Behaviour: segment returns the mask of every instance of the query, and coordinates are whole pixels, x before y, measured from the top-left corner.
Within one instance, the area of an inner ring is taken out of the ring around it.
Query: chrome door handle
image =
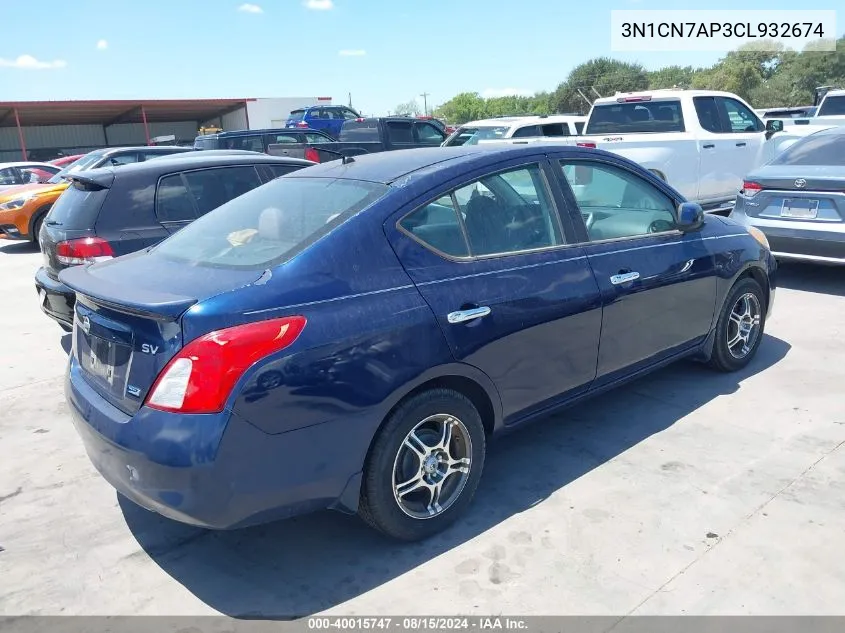
[[[680,273],[684,273],[688,271],[693,265],[695,260],[692,259],[687,261],[680,271]]]
[[[617,285],[627,283],[639,279],[640,275],[638,272],[629,272],[625,273],[622,273],[611,276],[610,280],[612,284]]]
[[[456,311],[448,314],[447,319],[450,324],[456,324],[465,322],[484,317],[491,313],[491,308],[484,306],[476,308]]]

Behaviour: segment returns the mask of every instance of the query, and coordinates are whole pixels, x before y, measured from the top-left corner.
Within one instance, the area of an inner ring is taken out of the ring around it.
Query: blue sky
[[[685,0],[605,0],[590,2],[567,0],[435,0],[390,3],[361,0],[227,0],[81,0],[63,3],[55,0],[35,10],[25,2],[5,2],[2,11],[3,37],[0,41],[0,100],[102,99],[327,96],[344,103],[351,91],[354,106],[366,113],[381,113],[428,92],[431,107],[466,89],[490,95],[555,88],[574,66],[592,57],[608,55],[654,68],[670,63],[704,65],[717,61],[720,53],[704,52],[614,54],[610,49],[610,13],[612,9],[755,9],[765,21],[766,12],[777,9],[834,9],[834,3],[799,3],[783,0],[744,0],[743,4],[713,0],[705,5]],[[845,31],[845,11],[837,12],[837,32]]]

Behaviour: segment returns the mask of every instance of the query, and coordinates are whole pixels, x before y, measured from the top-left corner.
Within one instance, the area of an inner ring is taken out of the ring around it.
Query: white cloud
[[[487,88],[482,92],[482,96],[486,98],[492,98],[510,96],[530,96],[534,94],[534,91],[526,89],[510,88],[503,88],[499,89],[495,88]]]
[[[105,50],[108,48],[108,44],[107,40],[103,39],[97,41],[96,48],[99,50]]]
[[[331,10],[333,7],[333,0],[305,0],[303,4],[307,8],[313,10]]]
[[[248,3],[244,3],[238,7],[238,11],[255,14],[259,14],[263,13],[263,9],[259,5]]]
[[[45,61],[40,61],[30,55],[22,55],[13,60],[8,60],[0,57],[0,67],[7,67],[31,70],[32,69],[57,69],[66,67],[67,63],[63,60]]]
[[[338,52],[340,56],[350,57],[365,56],[367,51],[361,49],[345,49]]]

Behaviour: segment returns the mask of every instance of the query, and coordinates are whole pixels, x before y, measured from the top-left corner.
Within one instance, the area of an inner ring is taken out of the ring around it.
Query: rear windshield
[[[840,115],[845,115],[845,95],[840,96],[829,96],[825,98],[820,107],[817,116]]]
[[[176,233],[158,246],[155,251],[172,259],[192,264],[226,268],[266,268],[291,258],[347,219],[382,197],[390,189],[386,185],[354,180],[284,176],[247,193],[219,207]]]
[[[105,150],[93,151],[67,166],[51,178],[49,182],[53,184],[57,184],[64,181],[64,176],[95,167],[103,158],[105,154]]]
[[[775,165],[816,165],[845,166],[845,134],[816,134],[803,138],[779,154],[771,163]]]
[[[492,140],[503,139],[509,130],[509,126],[481,126],[477,127],[459,127],[445,143],[446,146],[476,145],[482,140]]]
[[[72,180],[71,185],[61,194],[48,213],[46,220],[58,227],[72,230],[93,228],[100,210],[110,189],[87,187],[81,183]]]
[[[194,142],[194,148],[198,150],[211,150],[219,148],[219,141],[217,137],[197,137]]]
[[[289,120],[297,121],[301,121],[304,117],[305,113],[305,109],[299,109],[297,110],[291,111],[289,116]]]
[[[585,134],[682,132],[684,128],[680,100],[667,101],[622,103],[615,103],[595,105],[592,110],[585,129]]]
[[[349,120],[344,122],[339,135],[339,141],[370,142],[379,140],[378,120],[374,119],[364,120],[365,121]]]

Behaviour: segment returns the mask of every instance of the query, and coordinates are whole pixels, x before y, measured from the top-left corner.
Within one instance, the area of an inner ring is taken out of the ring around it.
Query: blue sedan
[[[414,149],[338,160],[287,175],[223,205],[151,249],[101,263],[62,271],[61,280],[77,292],[72,349],[65,390],[75,425],[96,468],[122,494],[149,509],[182,522],[223,530],[327,508],[359,513],[369,524],[397,539],[417,540],[438,532],[467,510],[482,474],[487,443],[491,437],[682,358],[694,357],[723,372],[742,369],[756,353],[774,300],[776,265],[762,232],[703,212],[649,172],[618,156],[584,148],[534,145]]]

